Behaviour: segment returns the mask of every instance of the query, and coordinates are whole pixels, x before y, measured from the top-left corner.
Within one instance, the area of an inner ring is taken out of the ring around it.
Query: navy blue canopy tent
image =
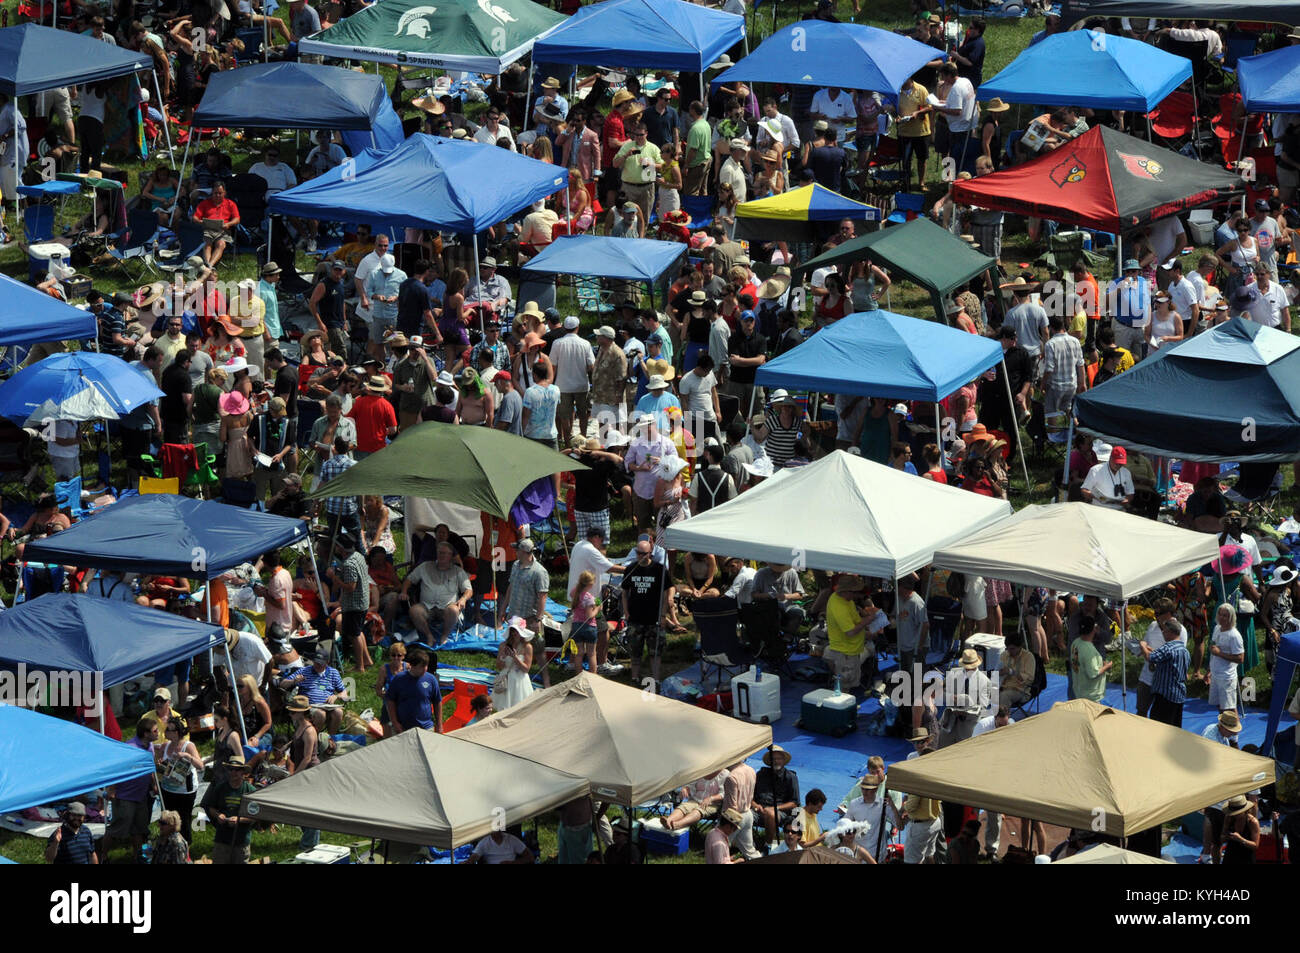
[[[687,252],[686,244],[646,239],[630,239],[591,235],[561,236],[523,266],[524,275],[569,275],[619,279],[644,282],[653,287]]]
[[[273,196],[268,203],[271,211],[307,218],[454,231],[473,235],[568,186],[564,169],[490,145],[416,134],[368,167],[351,169],[351,174],[317,178]]]
[[[1291,0],[1064,0],[1061,4],[1062,23],[1067,26],[1089,17],[1139,16],[1162,19],[1193,19],[1213,22],[1222,21],[1256,21],[1300,25],[1300,5]]]
[[[995,340],[932,321],[877,310],[849,315],[813,335],[803,344],[758,367],[754,383],[769,389],[778,387],[827,393],[933,402],[937,403],[1004,360],[1001,345]],[[1021,445],[1022,468],[1029,482]],[[936,431],[941,428],[936,405]]]
[[[0,91],[12,97],[26,95],[64,86],[94,83],[134,73],[153,71],[153,60],[146,55],[105,43],[77,33],[27,23],[0,29]]]
[[[978,86],[977,99],[988,100],[998,96],[1007,102],[1055,106],[1064,103],[1082,107],[1120,109],[1148,113],[1184,82],[1192,78],[1192,61],[1140,41],[1099,32],[1082,30],[1051,35],[1020,53],[1007,67]]]
[[[0,704],[0,815],[44,804],[74,798],[87,792],[152,773],[154,769],[153,757],[149,751],[104,736],[87,728],[24,708]]]
[[[221,626],[200,622],[117,599],[98,598],[82,594],[48,593],[0,613],[0,666],[11,670],[21,663],[29,670],[103,673],[103,687],[112,687],[145,673],[158,671],[185,659],[192,658],[224,643],[224,632]]]
[[[0,346],[28,345],[40,342],[94,339],[98,333],[94,314],[73,307],[29,286],[0,274]]]
[[[1163,348],[1130,370],[1076,397],[1075,412],[1080,429],[1109,442],[1155,455],[1194,461],[1284,462],[1300,459],[1300,341],[1291,335],[1238,317],[1189,339]]]
[[[1263,54],[1242,58],[1237,62],[1238,81],[1245,108],[1250,113],[1300,113],[1300,46],[1288,46]]]
[[[193,578],[211,579],[244,562],[252,561],[267,551],[307,539],[307,525],[304,521],[176,495],[159,494],[131,497],[89,515],[65,531],[27,544],[26,558],[37,562]]]
[[[794,23],[776,32],[745,58],[713,79],[713,83],[740,81],[809,85],[876,92],[894,101],[905,81],[932,59],[946,57],[945,53],[911,38],[865,25],[807,20]]]
[[[677,0],[609,0],[579,8],[569,19],[533,44],[534,63],[584,64],[641,69],[662,69],[703,73],[721,54],[745,38],[745,17]]]

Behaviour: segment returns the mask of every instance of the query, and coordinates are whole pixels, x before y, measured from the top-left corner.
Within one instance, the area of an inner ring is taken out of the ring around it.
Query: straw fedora
[[[967,648],[962,651],[960,658],[960,664],[963,669],[969,671],[977,669],[981,667],[982,661],[977,651],[973,649]]]
[[[985,103],[985,111],[989,113],[1002,113],[1010,110],[1011,106],[998,97],[994,97]]]
[[[285,707],[285,710],[292,713],[304,713],[310,711],[311,706],[309,700],[304,695],[296,695],[288,701]]]
[[[1038,282],[1028,282],[1022,275],[1016,277],[1016,279],[1010,282],[1000,284],[999,287],[1002,290],[1023,291],[1027,292],[1038,286]]]
[[[1241,722],[1239,716],[1233,711],[1223,711],[1218,717],[1217,722],[1221,731],[1235,734],[1240,732],[1242,728]]]
[[[539,320],[544,319],[544,314],[540,309],[536,301],[528,301],[522,310],[518,312],[518,317],[533,317]]]
[[[561,82],[555,77],[548,76],[541,84],[542,89],[561,89]]]
[[[445,107],[435,95],[433,89],[426,89],[423,95],[412,100],[411,105],[423,111],[432,115],[442,115],[445,111]]]
[[[665,382],[664,386],[675,377],[675,369],[669,361],[665,359],[650,359],[645,362],[645,366],[647,374],[652,377],[659,376]]]
[[[162,281],[158,281],[137,289],[135,294],[136,306],[141,310],[149,309],[156,303],[164,298],[168,288],[168,284]]]
[[[615,93],[613,99],[613,107],[617,108],[624,103],[631,101],[635,99],[634,95],[626,89],[622,89]]]
[[[773,300],[786,293],[792,280],[786,275],[776,274],[763,282],[758,289],[758,297],[763,300]]]
[[[623,111],[623,117],[626,121],[632,119],[644,112],[645,107],[639,102],[631,102]]]
[[[844,595],[850,593],[860,593],[866,590],[865,581],[862,576],[851,573],[847,573],[840,576],[835,587],[836,594]]]
[[[368,378],[365,384],[365,389],[372,394],[383,394],[387,392],[388,388],[386,379],[381,375],[375,375]]]
[[[761,159],[765,162],[779,163],[781,158],[779,153],[774,149],[768,149],[761,154]]]
[[[1243,794],[1235,796],[1229,800],[1226,806],[1225,812],[1227,816],[1234,816],[1250,810],[1252,805],[1248,798]]]
[[[782,767],[789,764],[792,758],[788,751],[778,744],[774,744],[764,755],[762,759],[764,766],[773,767],[773,761],[782,760]]]
[[[912,733],[908,740],[913,743],[927,742],[930,738],[930,733],[926,727],[920,726]]]

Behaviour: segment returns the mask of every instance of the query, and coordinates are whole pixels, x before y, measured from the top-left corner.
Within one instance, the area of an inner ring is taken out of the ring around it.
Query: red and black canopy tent
[[[1062,147],[1019,166],[952,184],[956,203],[1038,217],[1119,234],[1124,231],[1194,208],[1218,204],[1244,193],[1246,185],[1240,176],[1100,125]]]

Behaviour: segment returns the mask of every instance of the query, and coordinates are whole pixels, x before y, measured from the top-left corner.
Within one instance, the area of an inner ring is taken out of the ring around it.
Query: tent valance
[[[1290,0],[1062,0],[1061,13],[1063,24],[1069,25],[1093,16],[1109,17],[1134,16],[1172,20],[1191,19],[1210,21],[1256,21],[1300,25],[1300,7]]]

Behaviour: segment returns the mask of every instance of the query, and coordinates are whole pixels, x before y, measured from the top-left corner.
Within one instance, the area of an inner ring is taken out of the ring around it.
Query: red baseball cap
[[[1127,462],[1127,457],[1126,450],[1122,447],[1117,446],[1113,448],[1110,458],[1111,461],[1122,465]]]

